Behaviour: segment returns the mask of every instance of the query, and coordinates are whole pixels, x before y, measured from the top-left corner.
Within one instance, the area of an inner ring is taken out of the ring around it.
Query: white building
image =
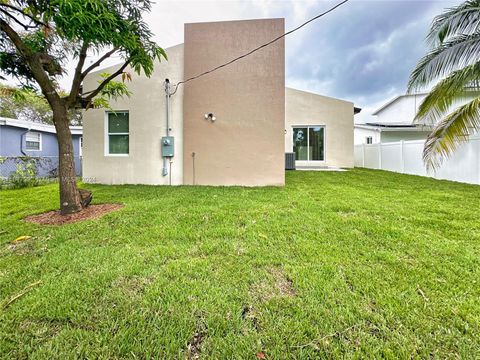
[[[285,151],[298,167],[315,168],[320,167],[351,168],[354,164],[353,132],[354,114],[360,111],[352,102],[327,97],[285,87],[285,51],[283,38],[273,44],[218,70],[177,86],[181,81],[204,73],[282,35],[285,31],[283,19],[249,20],[185,24],[185,43],[166,49],[169,60],[156,64],[154,73],[148,78],[129,69],[133,79],[127,84],[132,96],[111,101],[111,110],[97,108],[86,111],[83,118],[84,132],[83,173],[85,181],[109,184],[194,185],[239,185],[248,186],[285,185]],[[91,73],[84,81],[84,91],[97,88],[100,74],[104,72],[114,73],[118,66]]]
[[[414,95],[401,95],[388,102],[373,113],[378,119],[364,124],[355,124],[354,137],[355,144],[354,148],[355,166],[431,177],[474,184],[480,184],[480,136],[476,134],[471,136],[469,141],[458,148],[449,159],[445,161],[437,171],[427,172],[423,159],[423,153],[425,140],[432,129],[432,125],[422,124],[413,121],[419,106],[428,94],[418,94]],[[469,99],[465,99],[461,102],[452,105],[452,109],[465,103]]]
[[[362,124],[355,124],[354,137],[354,141],[355,145],[364,144],[370,144],[396,142],[402,140],[425,140],[432,126],[413,122],[419,106],[428,94],[422,93],[421,94],[403,95],[398,96],[389,101],[375,111],[372,115],[376,116],[376,120]]]

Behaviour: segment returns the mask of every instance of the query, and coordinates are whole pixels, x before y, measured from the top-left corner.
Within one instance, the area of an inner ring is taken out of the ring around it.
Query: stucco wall
[[[353,150],[354,132],[354,114],[353,103],[323,96],[290,88],[286,88],[286,107],[285,136],[284,147],[286,152],[293,152],[293,127],[305,125],[318,125],[325,126],[325,161],[297,161],[297,166],[325,166],[349,168],[354,166]]]
[[[184,106],[184,184],[223,185],[244,185],[248,186],[284,184],[284,146],[283,141],[285,110],[285,80],[284,43],[283,39],[274,44],[224,68],[186,84]],[[205,71],[234,58],[284,33],[284,19],[279,19],[256,20],[185,24],[185,74],[187,78]],[[213,113],[217,120],[213,122],[204,119],[204,113]],[[195,153],[194,160],[191,153]]]
[[[129,110],[129,156],[110,156],[105,154],[105,109],[95,109],[86,111],[83,118],[84,134],[83,161],[83,176],[87,181],[109,184],[152,184],[165,185],[169,183],[169,176],[162,176],[163,160],[161,156],[161,137],[166,135],[166,103],[164,87],[164,78],[169,78],[171,82],[175,83],[183,79],[183,44],[166,49],[169,60],[156,63],[153,74],[149,79],[143,75],[137,75],[131,68],[132,81],[128,83],[128,87],[132,94],[130,98],[125,98],[110,102],[113,110]],[[182,144],[183,102],[183,87],[180,87],[175,95],[171,99],[171,131],[170,135],[175,137],[176,146],[171,169],[172,184],[183,184],[182,167]],[[113,72],[115,68],[101,70],[88,77],[84,83],[85,91],[93,89],[97,84],[98,74],[104,72]]]

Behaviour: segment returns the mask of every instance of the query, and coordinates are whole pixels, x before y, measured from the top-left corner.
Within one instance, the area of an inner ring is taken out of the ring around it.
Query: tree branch
[[[79,59],[75,71],[69,96],[68,95],[67,103],[69,107],[73,107],[79,94],[80,89],[82,80],[82,71],[87,55],[87,51],[89,46],[88,42],[85,41],[82,46],[79,53]]]
[[[110,51],[106,53],[90,66],[84,71],[83,72],[81,75],[82,80],[94,69],[99,66],[100,66],[103,61],[109,57],[119,49],[117,48],[115,48]]]
[[[27,30],[30,28],[34,28],[34,26],[27,25],[23,23],[14,16],[7,11],[3,9],[0,8],[0,12],[4,13],[6,15],[26,30]]]
[[[118,70],[108,77],[104,79],[96,89],[92,91],[83,94],[81,95],[89,94],[88,96],[83,99],[87,103],[91,101],[96,95],[98,95],[109,82],[119,75],[123,73],[124,69],[131,63],[131,59],[128,59]]]
[[[49,25],[24,12],[23,10],[19,8],[14,6],[7,3],[0,3],[0,6],[8,8],[14,10],[18,12],[22,15],[38,25],[40,25],[48,28],[49,26]]]
[[[4,19],[0,19],[0,30],[3,31],[14,45],[21,55],[26,61],[35,79],[41,88],[44,95],[50,104],[57,103],[61,100],[51,80],[43,68],[39,58],[41,54],[37,53],[32,53],[30,49],[28,48],[19,35]]]
[[[24,43],[20,37],[15,31],[5,20],[1,19],[0,20],[0,28],[9,38],[15,46],[20,53],[20,54],[26,58],[32,55],[30,51]]]

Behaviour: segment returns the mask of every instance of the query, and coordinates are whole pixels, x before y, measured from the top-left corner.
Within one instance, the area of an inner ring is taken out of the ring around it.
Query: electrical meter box
[[[174,155],[174,137],[170,136],[166,136],[161,138],[161,151],[162,157],[173,157]]]

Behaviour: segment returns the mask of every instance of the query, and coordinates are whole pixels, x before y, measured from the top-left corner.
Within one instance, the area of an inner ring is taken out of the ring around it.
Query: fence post
[[[400,150],[401,168],[401,173],[404,173],[405,171],[405,166],[404,149],[404,140],[400,140]]]
[[[362,167],[365,168],[365,147],[366,147],[365,143],[362,143]]]
[[[382,142],[378,143],[378,157],[379,165],[379,169],[382,170],[382,143],[380,143]]]
[[[480,186],[480,137],[479,137],[474,140],[477,142],[477,159],[478,159],[477,163],[478,167],[477,166],[478,171],[477,172],[478,176],[477,178],[477,182]]]

